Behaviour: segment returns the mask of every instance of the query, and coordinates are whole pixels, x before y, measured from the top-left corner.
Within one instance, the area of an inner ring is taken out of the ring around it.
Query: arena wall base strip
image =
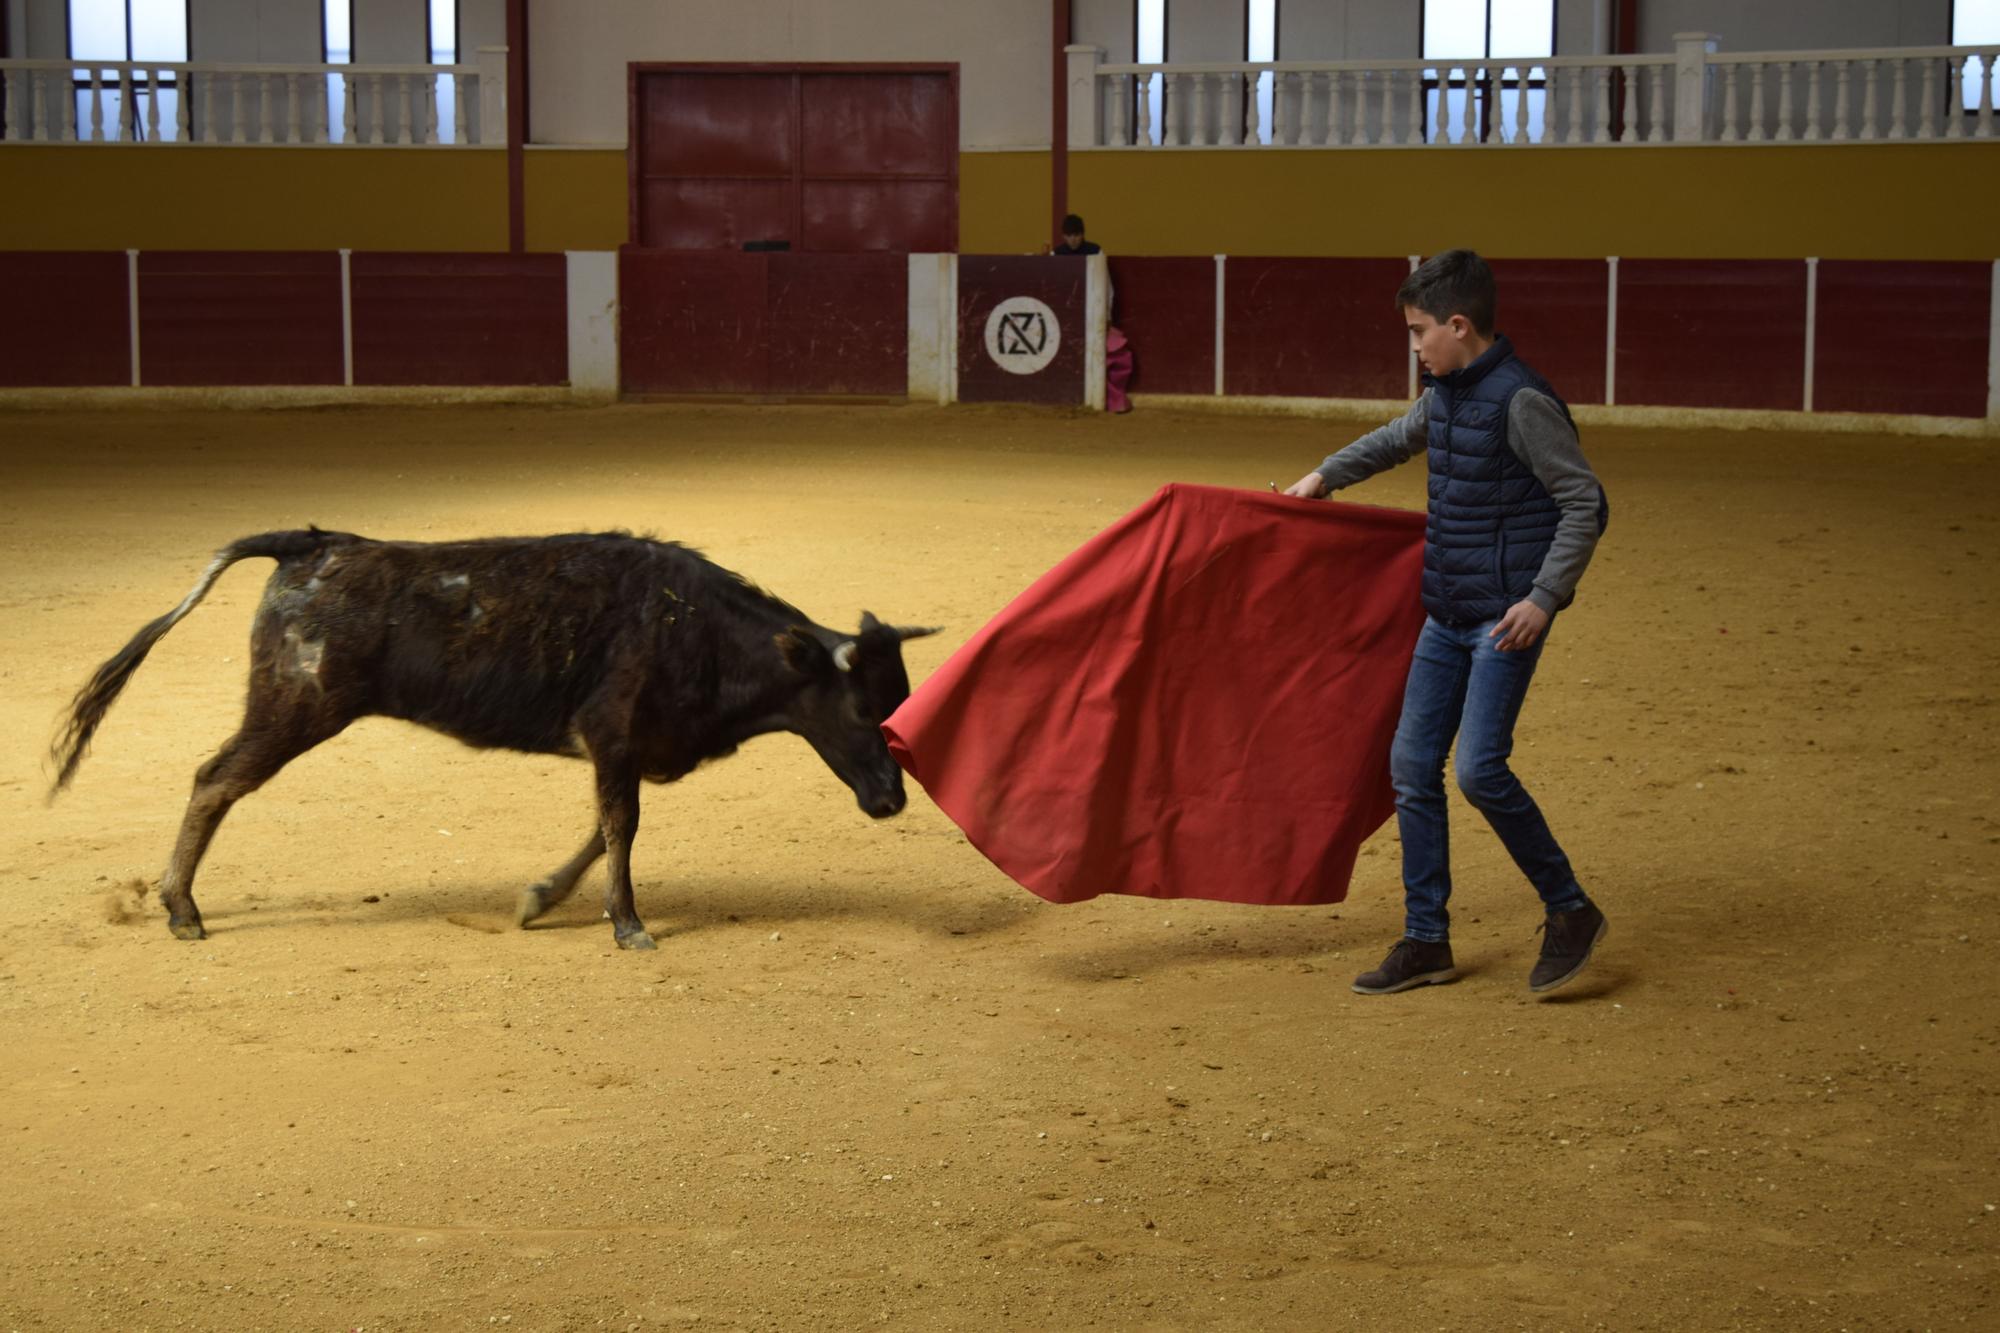
[[[456,406],[505,404],[560,405],[576,403],[576,397],[568,387],[340,386],[115,387],[0,389],[0,412],[18,411],[131,409],[142,410],[323,408],[330,406]]]
[[[2000,440],[2000,414],[1986,419],[1902,414],[1581,404],[1571,406],[1578,426],[1691,431],[1695,430],[1782,431],[1812,434],[1885,435]],[[1135,409],[1188,410],[1224,414],[1294,416],[1378,425],[1406,412],[1411,404],[1406,399],[1353,399],[1191,394],[1132,394]]]

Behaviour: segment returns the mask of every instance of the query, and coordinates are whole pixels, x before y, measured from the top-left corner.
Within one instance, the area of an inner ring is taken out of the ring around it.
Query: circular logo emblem
[[[990,358],[1005,371],[1022,375],[1037,373],[1049,365],[1061,346],[1061,332],[1057,317],[1048,305],[1032,297],[1018,296],[999,302],[990,313],[985,328],[985,346]]]

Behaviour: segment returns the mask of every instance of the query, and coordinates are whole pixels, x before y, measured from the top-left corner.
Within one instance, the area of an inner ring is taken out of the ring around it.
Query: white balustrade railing
[[[1992,139],[1999,46],[1721,54],[1707,34],[1681,34],[1673,54],[1466,60],[1105,64],[1096,47],[1069,47],[1069,147],[1304,147],[1591,144]],[[1268,90],[1269,121],[1259,114],[1259,83]]]
[[[504,142],[504,51],[482,48],[478,64],[418,65],[303,64],[299,65],[28,60],[0,60],[0,142],[311,145],[397,145],[461,147]]]

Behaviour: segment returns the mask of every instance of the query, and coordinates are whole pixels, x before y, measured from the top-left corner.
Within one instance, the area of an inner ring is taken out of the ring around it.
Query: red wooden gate
[[[957,248],[958,68],[955,64],[634,64],[629,67],[630,243],[645,249],[736,250],[748,243],[781,242],[793,252],[947,252]]]

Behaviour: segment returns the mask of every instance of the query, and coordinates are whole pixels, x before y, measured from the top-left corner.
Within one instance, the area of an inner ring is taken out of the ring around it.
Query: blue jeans
[[[1589,902],[1536,804],[1508,765],[1514,727],[1547,636],[1526,650],[1498,651],[1489,635],[1496,622],[1451,628],[1427,617],[1412,660],[1390,763],[1403,850],[1407,936],[1433,942],[1448,940],[1451,881],[1443,766],[1457,736],[1456,775],[1463,794],[1485,817],[1551,912],[1570,911]]]

